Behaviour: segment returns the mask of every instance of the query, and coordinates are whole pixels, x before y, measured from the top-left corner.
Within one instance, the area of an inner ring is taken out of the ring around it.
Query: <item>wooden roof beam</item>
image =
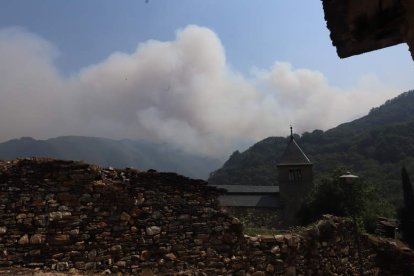
[[[411,53],[414,60],[414,0],[322,0],[327,26],[331,33],[331,39],[337,51],[339,57],[344,58],[364,53],[407,42],[410,48]]]

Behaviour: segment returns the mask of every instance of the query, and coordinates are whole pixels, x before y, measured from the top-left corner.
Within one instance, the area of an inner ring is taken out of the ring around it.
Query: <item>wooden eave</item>
[[[376,50],[395,45],[405,42],[402,28],[406,20],[406,10],[401,1],[397,0],[322,0],[328,29],[330,30],[330,35],[333,45],[336,47],[339,58],[344,58]]]

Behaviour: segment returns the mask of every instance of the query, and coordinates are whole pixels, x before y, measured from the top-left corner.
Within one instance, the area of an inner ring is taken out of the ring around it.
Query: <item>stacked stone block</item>
[[[223,191],[207,186],[206,182],[187,178],[173,173],[141,172],[131,169],[122,170],[98,167],[80,162],[33,158],[10,161],[0,161],[0,267],[13,268],[19,267],[66,272],[87,273],[96,272],[150,275],[296,275],[357,275],[358,261],[352,222],[348,219],[326,216],[318,223],[299,231],[279,235],[248,237],[243,235],[242,225],[238,219],[228,215],[219,208],[217,197]],[[360,235],[365,275],[414,275],[414,253],[399,242]]]
[[[74,268],[81,271],[90,270],[105,270],[137,273],[148,267],[155,273],[191,269],[198,267],[203,268],[217,262],[217,250],[223,255],[231,255],[237,242],[243,239],[240,222],[219,211],[217,197],[220,192],[216,189],[209,187],[202,181],[192,180],[172,173],[140,172],[130,169],[122,170],[104,169],[78,162],[43,159],[25,159],[1,163],[0,202],[0,265],[5,266],[19,265],[64,271]]]

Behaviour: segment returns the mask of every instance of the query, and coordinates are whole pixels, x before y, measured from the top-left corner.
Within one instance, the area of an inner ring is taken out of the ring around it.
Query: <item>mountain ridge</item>
[[[37,156],[40,157],[50,157],[69,160],[82,160],[102,166],[110,166],[118,168],[130,167],[134,167],[141,170],[155,169],[161,171],[173,171],[194,178],[199,178],[206,179],[210,171],[220,166],[222,162],[217,159],[206,157],[200,155],[190,154],[166,144],[158,144],[141,140],[131,140],[127,139],[115,140],[107,138],[79,136],[61,136],[44,140],[37,140],[31,137],[23,137],[0,143],[0,159],[4,159],[9,160],[21,157]]]
[[[414,172],[414,89],[400,95],[371,110],[367,115],[353,121],[341,124],[336,127],[326,131],[318,130],[311,132],[306,132],[301,135],[294,134],[296,141],[314,164],[315,179],[317,179],[328,173],[339,166],[346,167],[367,180],[376,183],[384,195],[395,201],[399,198],[398,192],[400,188],[400,170],[404,164],[410,172]],[[258,142],[242,153],[238,151],[234,152],[221,168],[211,173],[208,180],[211,184],[220,185],[277,185],[277,173],[276,166],[286,146],[288,139],[283,137],[269,137]]]

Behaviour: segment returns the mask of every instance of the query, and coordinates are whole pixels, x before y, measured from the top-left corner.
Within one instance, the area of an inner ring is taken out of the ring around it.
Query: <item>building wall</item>
[[[278,165],[279,188],[281,203],[282,204],[283,216],[285,225],[293,225],[297,224],[296,216],[303,202],[308,194],[312,188],[313,184],[313,174],[312,165]]]

